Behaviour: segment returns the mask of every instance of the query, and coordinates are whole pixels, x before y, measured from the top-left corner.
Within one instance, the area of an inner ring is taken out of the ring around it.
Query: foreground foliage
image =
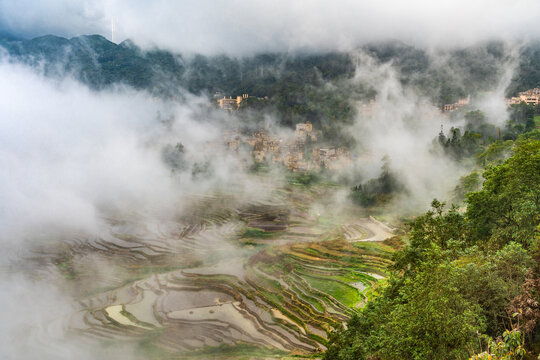
[[[540,142],[537,135],[528,134],[517,139],[512,149],[513,155],[501,164],[489,167],[484,174],[485,181],[481,190],[466,194],[468,205],[465,213],[459,212],[457,207],[446,208],[444,203],[434,200],[432,204],[433,209],[410,223],[409,244],[394,255],[394,270],[380,296],[371,301],[347,323],[347,328],[333,335],[324,359],[463,359],[475,355],[477,359],[519,359],[525,352],[524,346],[533,349],[540,332],[539,244],[540,216]],[[488,338],[495,338],[503,333],[504,340],[494,342]]]
[[[488,342],[488,350],[477,355],[472,355],[471,360],[507,360],[522,359],[527,352],[523,347],[523,339],[520,331],[516,330],[510,331],[506,330],[499,341],[495,341],[490,338]]]

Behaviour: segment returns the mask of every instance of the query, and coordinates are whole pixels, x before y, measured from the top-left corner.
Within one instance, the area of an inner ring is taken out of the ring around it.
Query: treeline
[[[458,161],[464,159],[475,156],[484,161],[485,157],[481,154],[492,144],[498,141],[515,140],[521,134],[534,130],[536,126],[535,117],[540,115],[540,105],[535,106],[522,103],[511,105],[509,112],[509,118],[502,127],[498,127],[490,123],[484,114],[479,110],[470,111],[464,114],[464,117],[466,122],[463,128],[455,127],[451,128],[447,136],[441,129],[438,138],[438,143],[448,156]]]
[[[525,138],[534,134],[533,130],[540,124],[540,105],[534,106],[523,103],[512,105],[509,110],[509,118],[503,126],[499,127],[489,123],[484,114],[478,110],[467,112],[464,117],[466,121],[464,128],[452,127],[447,137],[441,130],[434,147],[441,149],[446,156],[457,162],[463,162],[474,163],[475,169],[468,175],[461,178],[452,195],[452,200],[459,203],[464,200],[467,192],[478,190],[482,183],[480,174],[484,168],[491,166],[500,162],[510,155],[514,141],[520,136]]]
[[[212,101],[216,100],[214,96],[234,96],[247,93],[253,96],[241,108],[252,120],[269,113],[276,115],[283,125],[292,126],[296,123],[309,120],[329,137],[339,136],[339,128],[352,120],[354,113],[351,99],[374,96],[373,90],[359,86],[337,86],[353,76],[355,68],[349,55],[344,53],[304,54],[262,54],[240,58],[223,56],[182,55],[160,50],[142,50],[128,40],[116,45],[98,34],[67,39],[55,36],[45,36],[29,40],[0,37],[0,44],[13,59],[36,67],[49,76],[72,76],[94,89],[98,90],[117,84],[125,84],[138,89],[146,90],[156,96],[167,98],[181,98],[185,91],[198,95],[206,94]],[[265,101],[258,101],[256,97],[269,99]],[[334,87],[325,87],[332,83]]]
[[[354,102],[373,98],[376,90],[368,84],[348,81],[354,76],[356,67],[361,64],[355,53],[281,53],[261,54],[244,57],[188,55],[159,50],[143,50],[128,40],[117,45],[98,35],[81,36],[70,39],[49,35],[28,40],[11,37],[0,34],[0,44],[12,58],[40,68],[47,74],[53,76],[70,74],[96,90],[116,84],[126,84],[135,88],[148,90],[156,96],[181,97],[184,90],[197,94],[234,96],[247,93],[256,97],[269,97],[267,102],[252,101],[245,109],[274,111],[285,126],[307,120],[330,131],[354,118]],[[389,63],[395,68],[403,85],[413,88],[440,106],[471,94],[489,89],[497,83],[508,64],[508,51],[503,43],[493,42],[460,49],[439,51],[436,55],[400,42],[369,43],[356,51],[368,54],[381,64]],[[540,84],[540,42],[522,48],[519,69],[512,83],[510,92],[521,91]]]
[[[540,83],[540,40],[536,40],[525,47],[521,49],[520,55],[521,54],[518,68],[506,92],[507,97],[516,96],[518,92],[533,88],[538,87]]]
[[[540,122],[540,105],[535,106],[523,103],[511,105],[509,113],[509,118],[504,126],[498,127],[490,123],[484,114],[478,110],[469,111],[463,115],[466,121],[463,127],[452,127],[447,134],[442,131],[434,141],[432,151],[441,152],[449,161],[464,162],[476,168],[472,173],[461,178],[452,195],[452,200],[460,204],[465,198],[466,192],[477,190],[482,184],[480,173],[482,169],[501,161],[509,155],[514,142],[520,135],[529,136]],[[380,206],[391,201],[394,196],[407,192],[407,188],[401,180],[400,175],[393,170],[389,158],[385,157],[382,161],[381,172],[378,177],[355,185],[350,190],[349,197],[355,204],[365,207]]]
[[[356,204],[365,207],[380,205],[391,201],[394,195],[406,193],[407,189],[401,181],[399,175],[391,167],[391,161],[389,157],[385,156],[382,160],[381,172],[379,176],[361,184],[359,184],[353,187],[349,195],[350,199]]]
[[[177,54],[159,49],[143,50],[128,40],[117,45],[98,35],[81,36],[70,39],[50,35],[27,40],[0,35],[0,44],[14,60],[37,67],[49,76],[72,76],[92,88],[100,90],[120,83],[149,92],[155,96],[172,99],[182,99],[187,91],[194,94],[205,95],[215,104],[216,96],[234,96],[247,93],[253,97],[244,103],[237,115],[246,122],[257,123],[267,115],[272,114],[282,125],[292,127],[297,123],[309,120],[318,129],[322,130],[323,141],[331,145],[353,147],[354,139],[346,130],[356,117],[357,103],[374,98],[377,92],[371,83],[353,80],[357,66],[362,66],[361,59],[356,52],[302,53],[278,53],[260,54],[238,58],[222,55],[212,56]],[[507,50],[502,43],[495,42],[454,50],[442,50],[435,55],[401,42],[386,42],[367,45],[356,51],[368,54],[378,63],[391,65],[396,71],[402,84],[413,89],[440,106],[466,96],[490,89],[498,82],[508,65]],[[521,65],[512,85],[515,91],[528,89],[531,81],[525,74],[533,76],[534,66],[540,59],[540,44],[536,43],[522,49]]]
[[[456,206],[449,207],[435,199],[432,204],[432,210],[410,222],[403,249],[395,253],[391,276],[375,290],[381,294],[366,304],[347,324],[347,329],[334,333],[324,359],[466,359],[472,356],[479,359],[520,359],[527,352],[530,359],[537,358],[540,348],[540,131],[533,130],[508,141],[511,156],[502,162],[490,165],[483,173],[484,181],[481,190],[466,193],[467,210],[461,213]]]

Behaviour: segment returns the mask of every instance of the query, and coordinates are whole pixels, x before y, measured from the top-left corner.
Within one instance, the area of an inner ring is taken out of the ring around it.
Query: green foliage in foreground
[[[511,331],[507,330],[503,333],[501,341],[494,341],[492,338],[488,339],[488,350],[476,355],[471,356],[471,360],[507,360],[522,359],[527,353],[523,346],[523,337],[520,331],[516,330]]]
[[[482,184],[481,175],[479,171],[474,171],[467,175],[460,178],[458,184],[454,190],[454,198],[456,202],[460,202],[464,200],[467,193],[479,190]]]
[[[513,156],[499,166],[490,168],[484,173],[485,181],[482,190],[468,194],[468,205],[467,213],[471,229],[471,237],[477,241],[486,240],[498,247],[513,240],[525,245],[533,246],[534,234],[539,221],[540,199],[540,140],[525,140],[518,145]]]
[[[433,209],[410,223],[409,244],[394,255],[394,270],[380,296],[374,298],[348,322],[347,329],[334,333],[324,359],[465,359],[477,354],[479,359],[490,358],[481,352],[488,348],[493,359],[518,359],[522,357],[515,352],[524,349],[523,344],[514,345],[517,332],[527,341],[524,348],[533,349],[540,333],[540,289],[536,286],[540,271],[539,236],[540,224],[540,140],[533,134],[527,134],[516,141],[512,150],[513,155],[501,164],[490,167],[484,174],[485,180],[481,190],[467,194],[468,207],[465,213],[458,212],[457,207],[445,208],[444,204],[435,200],[432,204]],[[508,334],[504,340],[494,342],[488,339],[498,337],[501,333]],[[519,315],[521,322],[513,318],[516,309],[529,315]]]

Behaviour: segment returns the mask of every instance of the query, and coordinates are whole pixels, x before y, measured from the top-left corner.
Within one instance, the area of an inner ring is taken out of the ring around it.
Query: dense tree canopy
[[[539,240],[540,220],[540,140],[537,132],[523,135],[512,145],[512,156],[499,164],[490,165],[484,174],[485,180],[481,190],[467,193],[467,211],[463,213],[455,206],[446,209],[445,204],[435,200],[432,204],[433,209],[411,222],[408,234],[408,244],[394,255],[393,272],[384,285],[381,295],[368,302],[347,324],[347,328],[333,335],[324,359],[464,359],[476,354],[499,354],[503,359],[513,349],[525,352],[520,342],[513,344],[523,331],[529,340],[525,345],[534,350],[535,334],[539,334],[540,316]],[[510,334],[507,341],[489,342],[489,337],[494,338],[503,333]],[[514,312],[522,321],[516,321]]]
[[[512,157],[500,165],[487,169],[484,174],[485,180],[482,190],[468,194],[468,201],[467,216],[470,226],[472,239],[479,241],[489,240],[496,247],[514,240],[526,246],[532,246],[535,231],[538,224],[540,211],[540,141],[530,139],[519,142]]]

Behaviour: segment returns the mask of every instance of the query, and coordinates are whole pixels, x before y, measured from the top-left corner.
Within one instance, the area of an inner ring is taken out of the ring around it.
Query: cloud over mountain
[[[349,49],[367,42],[394,39],[426,46],[432,45],[443,46],[478,42],[495,38],[509,40],[535,38],[540,35],[536,25],[540,10],[540,3],[534,0],[502,1],[481,0],[473,2],[461,0],[456,1],[436,2],[423,0],[375,2],[343,0],[332,2],[318,0],[292,2],[279,0],[268,3],[231,0],[187,2],[104,0],[88,1],[46,0],[38,2],[29,0],[15,2],[0,0],[0,29],[24,36],[36,36],[51,33],[67,36],[96,33],[111,37],[111,22],[114,17],[116,42],[129,38],[148,46],[155,45],[184,52],[244,54],[263,51],[314,50],[338,50]]]

